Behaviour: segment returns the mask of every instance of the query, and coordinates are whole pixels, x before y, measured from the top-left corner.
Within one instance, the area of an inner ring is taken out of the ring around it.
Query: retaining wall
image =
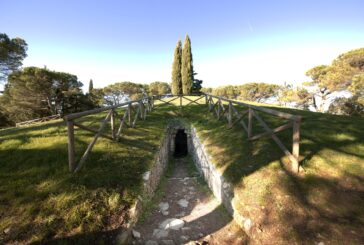
[[[249,235],[253,225],[252,220],[248,218],[241,215],[236,208],[234,204],[234,189],[232,184],[227,181],[215,167],[204,146],[197,134],[195,128],[191,127],[189,133],[189,152],[192,156],[195,164],[198,170],[204,178],[206,182],[216,198],[221,202],[237,223]]]

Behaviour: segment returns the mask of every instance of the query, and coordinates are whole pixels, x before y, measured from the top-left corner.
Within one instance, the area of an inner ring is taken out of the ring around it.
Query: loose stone
[[[181,217],[185,216],[185,212],[182,212],[175,215],[177,217]]]
[[[184,226],[184,221],[180,219],[171,218],[162,222],[159,226],[160,229],[168,230],[169,229],[178,230]]]
[[[159,205],[159,209],[162,211],[167,211],[169,209],[169,205],[168,202],[161,202]]]
[[[133,237],[139,239],[141,236],[140,232],[136,231],[137,230],[132,230],[132,233]]]
[[[153,237],[157,237],[155,238],[159,239],[163,238],[168,237],[169,232],[168,230],[158,229],[154,229],[153,233]]]
[[[158,243],[157,242],[152,240],[148,240],[145,244],[146,245],[158,245]]]
[[[188,203],[189,204],[187,200],[185,199],[180,199],[178,202],[179,205],[184,208],[188,207]]]
[[[182,241],[186,241],[189,240],[189,236],[183,236],[185,235],[181,236],[180,238]]]
[[[148,180],[149,180],[150,175],[150,171],[148,171],[144,173],[143,176],[143,180],[147,181]]]
[[[174,245],[175,243],[174,244],[173,240],[163,240],[161,241],[163,245]]]
[[[244,222],[244,225],[243,225],[246,232],[249,232],[252,226],[252,221],[250,219],[246,219]]]

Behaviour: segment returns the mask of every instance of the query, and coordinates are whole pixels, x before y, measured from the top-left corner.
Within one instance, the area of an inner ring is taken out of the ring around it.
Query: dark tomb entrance
[[[186,134],[184,129],[179,129],[176,134],[175,139],[175,147],[174,156],[177,158],[183,157],[187,155],[188,154],[187,143],[187,134]]]

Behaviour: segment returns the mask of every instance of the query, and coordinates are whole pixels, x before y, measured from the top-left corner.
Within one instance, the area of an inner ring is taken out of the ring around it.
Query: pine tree
[[[182,54],[182,67],[181,71],[182,77],[182,84],[183,94],[189,95],[192,91],[194,77],[193,74],[193,61],[191,47],[191,43],[190,39],[188,35],[187,34],[184,43]]]
[[[174,59],[172,69],[172,93],[173,95],[177,95],[182,94],[182,80],[181,73],[182,45],[181,41],[179,40],[177,43],[174,53]]]
[[[88,93],[91,94],[93,89],[93,81],[94,80],[90,79]]]

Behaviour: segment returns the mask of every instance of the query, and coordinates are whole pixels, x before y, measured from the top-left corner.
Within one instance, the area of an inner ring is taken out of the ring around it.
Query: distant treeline
[[[103,88],[93,88],[93,81],[90,79],[89,90],[85,95],[81,89],[83,85],[75,75],[61,72],[51,71],[46,68],[30,67],[26,67],[10,74],[3,94],[0,98],[0,120],[2,125],[11,125],[18,122],[51,115],[58,114],[62,115],[108,105],[118,104],[126,101],[138,99],[148,95],[157,95],[170,93],[170,85],[164,82],[154,82],[150,84],[140,84],[129,82],[121,82],[109,85]]]
[[[322,65],[314,67],[306,72],[307,76],[311,77],[312,81],[306,82],[301,86],[294,86],[290,83],[283,86],[273,84],[261,83],[248,83],[236,86],[230,85],[223,86],[216,88],[202,88],[203,92],[234,99],[238,99],[250,101],[271,103],[303,109],[310,109],[314,111],[336,114],[364,116],[364,48],[360,48],[340,55],[334,60],[331,65]]]
[[[90,80],[88,93],[83,93],[81,89],[83,85],[75,75],[63,72],[53,71],[46,68],[32,67],[21,68],[22,62],[27,55],[27,43],[21,38],[10,39],[6,34],[0,34],[0,82],[4,87],[0,100],[0,127],[8,126],[21,121],[57,114],[65,114],[103,106],[121,103],[127,100],[133,100],[148,95],[158,95],[171,93],[171,86],[165,82],[154,82],[150,84],[140,84],[129,82],[121,82],[109,85],[103,88],[93,88],[93,80]],[[233,99],[273,103],[303,109],[311,109],[316,111],[350,115],[364,115],[364,47],[340,55],[329,65],[323,65],[317,66],[307,71],[306,75],[311,77],[312,81],[305,83],[301,86],[286,85],[282,86],[274,84],[262,83],[248,83],[236,86],[228,85],[215,88],[202,88],[202,92],[208,93]],[[176,47],[172,74],[173,94],[197,92],[201,89],[202,80],[194,79],[194,72],[192,64],[192,55],[189,37],[186,35],[185,46],[182,51],[180,40]],[[184,80],[188,81],[184,90]],[[343,93],[346,97],[340,97]]]

